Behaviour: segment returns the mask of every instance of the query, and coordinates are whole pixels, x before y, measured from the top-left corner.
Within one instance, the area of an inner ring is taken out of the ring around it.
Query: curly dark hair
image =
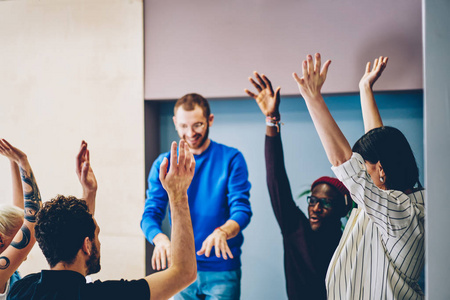
[[[59,195],[44,204],[42,208],[38,213],[35,229],[35,237],[50,267],[54,267],[59,262],[73,263],[74,260],[86,237],[93,241],[95,234],[96,224],[84,200],[80,200],[73,196],[66,196]]]

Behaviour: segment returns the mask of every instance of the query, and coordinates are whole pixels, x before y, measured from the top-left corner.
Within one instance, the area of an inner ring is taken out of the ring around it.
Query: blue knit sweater
[[[199,271],[226,271],[238,269],[241,265],[240,257],[243,240],[242,230],[248,225],[252,214],[249,199],[249,193],[251,185],[248,179],[248,171],[243,155],[236,149],[211,141],[209,147],[199,155],[194,155],[196,163],[195,173],[191,184],[188,190],[188,196],[195,241],[196,251],[200,250],[203,242],[216,228],[222,225],[228,220],[234,220],[239,224],[241,231],[237,236],[227,241],[235,259],[225,260],[214,255],[206,256],[197,256],[197,266]],[[154,237],[161,232],[161,223],[164,218],[168,202],[167,194],[159,180],[159,169],[164,157],[169,158],[169,152],[160,155],[153,164],[148,177],[148,188],[146,192],[146,198],[145,207],[141,222],[141,227],[148,241],[152,243]]]

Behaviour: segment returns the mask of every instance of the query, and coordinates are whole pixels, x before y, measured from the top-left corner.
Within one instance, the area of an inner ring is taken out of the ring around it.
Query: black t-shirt
[[[122,300],[127,299],[141,299],[150,300],[150,290],[147,281],[143,279],[128,281],[124,280],[110,281],[103,281],[98,280],[92,283],[86,283],[85,277],[81,274],[77,272],[64,270],[59,271],[47,270],[42,270],[41,273],[31,274],[16,282],[8,295],[7,299],[33,299],[31,300],[51,299],[55,300],[59,299],[63,300],[112,299],[118,299]]]

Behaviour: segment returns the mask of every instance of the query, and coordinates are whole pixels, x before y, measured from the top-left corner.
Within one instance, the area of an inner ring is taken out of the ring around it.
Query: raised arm
[[[256,81],[251,77],[249,77],[249,81],[251,82],[258,92],[257,95],[247,89],[244,90],[249,96],[255,99],[258,105],[262,112],[266,117],[266,136],[275,136],[279,134],[280,112],[279,114],[280,96],[280,87],[278,87],[274,93],[270,80],[264,75],[260,75],[255,70],[254,75],[258,81]]]
[[[82,199],[85,200],[92,215],[94,215],[95,211],[95,203],[97,188],[97,183],[96,178],[90,164],[90,154],[87,143],[83,140],[81,144],[79,152],[76,158],[76,172],[83,189],[83,195]]]
[[[321,89],[326,78],[328,69],[331,62],[330,60],[326,61],[321,70],[321,58],[319,53],[315,53],[315,63],[312,56],[308,55],[306,60],[303,61],[302,66],[303,75],[301,78],[294,72],[293,76],[298,85],[301,94],[305,101],[312,119],[330,163],[334,166],[340,165],[351,158],[352,152],[351,147],[330,113],[321,94]]]
[[[378,80],[384,70],[386,66],[388,61],[388,57],[379,56],[381,57],[375,59],[371,70],[371,64],[369,61],[366,66],[365,72],[360,81],[359,84],[361,102],[362,114],[363,112],[364,128],[366,133],[372,129],[384,126],[374,97],[373,88],[374,83]]]
[[[187,190],[192,180],[195,169],[195,162],[194,158],[185,142],[180,140],[179,155],[177,158],[177,143],[173,142],[171,147],[170,166],[167,171],[168,161],[166,157],[160,167],[160,180],[169,197],[172,221],[171,248],[171,264],[168,269],[150,275],[145,278],[149,285],[151,293],[151,299],[168,299],[195,281],[197,268],[196,263],[195,248],[193,232],[188,202]]]
[[[18,164],[13,160],[10,159],[11,175],[12,179],[13,205],[22,209],[24,209],[24,203],[22,187],[20,172]]]
[[[273,210],[278,223],[283,233],[287,234],[295,230],[304,223],[305,217],[295,203],[293,197],[286,171],[279,127],[280,117],[279,109],[280,101],[280,87],[278,87],[274,93],[271,82],[265,75],[261,75],[254,71],[255,80],[249,76],[249,80],[259,93],[257,95],[251,92],[247,89],[244,90],[249,96],[255,99],[262,113],[267,117],[266,122],[265,156],[266,174],[266,179]]]
[[[6,237],[2,236],[1,245],[2,251],[0,255],[0,290],[3,290],[7,281],[25,259],[35,243],[34,228],[36,220],[35,216],[41,207],[41,197],[32,171],[26,155],[23,152],[9,144],[5,139],[0,139],[0,153],[15,163],[19,166],[22,185],[24,204],[24,221],[22,226],[12,240],[6,240]]]

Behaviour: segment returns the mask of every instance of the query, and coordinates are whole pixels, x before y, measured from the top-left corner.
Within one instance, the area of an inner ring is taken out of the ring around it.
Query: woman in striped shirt
[[[372,72],[369,63],[360,84],[363,114],[366,134],[358,140],[352,149],[331,115],[320,92],[331,61],[326,61],[322,68],[320,54],[316,53],[314,62],[310,54],[302,65],[303,77],[293,74],[306,104],[335,174],[348,188],[354,201],[358,204],[358,209],[354,209],[344,231],[343,235],[330,263],[326,278],[328,299],[424,299],[423,293],[417,283],[424,261],[424,204],[423,193],[418,178],[418,169],[410,146],[403,134],[395,128],[383,126],[373,97],[372,86],[386,65],[388,59],[382,57],[375,61]]]

